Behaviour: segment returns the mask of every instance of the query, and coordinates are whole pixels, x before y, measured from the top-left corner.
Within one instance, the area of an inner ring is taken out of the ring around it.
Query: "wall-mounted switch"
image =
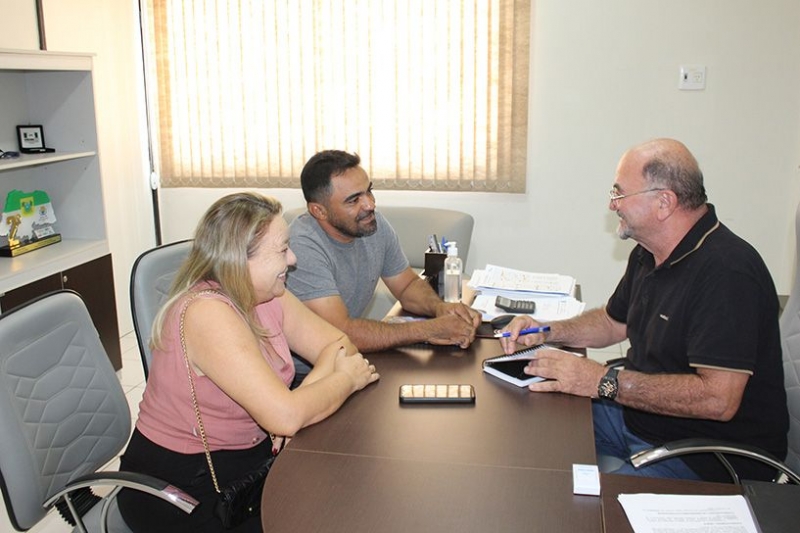
[[[681,90],[705,90],[706,72],[706,67],[701,65],[681,65],[679,75],[680,75],[678,88]]]

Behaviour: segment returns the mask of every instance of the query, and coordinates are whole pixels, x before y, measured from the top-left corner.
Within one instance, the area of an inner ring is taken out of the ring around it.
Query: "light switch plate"
[[[679,83],[678,88],[681,90],[704,90],[706,83],[706,67],[702,65],[681,65],[679,71]]]

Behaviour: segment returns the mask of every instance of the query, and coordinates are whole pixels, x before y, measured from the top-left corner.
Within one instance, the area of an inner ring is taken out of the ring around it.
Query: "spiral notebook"
[[[535,382],[543,381],[545,379],[537,376],[531,376],[524,373],[524,369],[530,360],[534,358],[537,351],[546,348],[551,348],[548,345],[542,344],[519,351],[509,355],[502,355],[485,359],[482,364],[483,371],[489,374],[520,387],[524,387]]]

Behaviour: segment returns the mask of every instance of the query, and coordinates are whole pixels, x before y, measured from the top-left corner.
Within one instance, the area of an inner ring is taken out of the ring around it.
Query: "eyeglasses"
[[[625,198],[642,194],[651,192],[667,190],[668,189],[662,188],[655,188],[647,189],[640,191],[628,194],[619,194],[616,190],[612,188],[609,192],[609,202],[615,202],[621,200]]]
[[[16,158],[20,156],[19,152],[11,151],[6,151],[0,150],[0,159],[7,159]]]

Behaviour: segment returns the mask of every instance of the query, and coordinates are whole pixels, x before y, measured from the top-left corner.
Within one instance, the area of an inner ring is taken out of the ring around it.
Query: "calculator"
[[[535,311],[535,302],[531,300],[515,300],[501,296],[497,296],[495,302],[496,307],[511,313],[526,314],[533,314]]]

